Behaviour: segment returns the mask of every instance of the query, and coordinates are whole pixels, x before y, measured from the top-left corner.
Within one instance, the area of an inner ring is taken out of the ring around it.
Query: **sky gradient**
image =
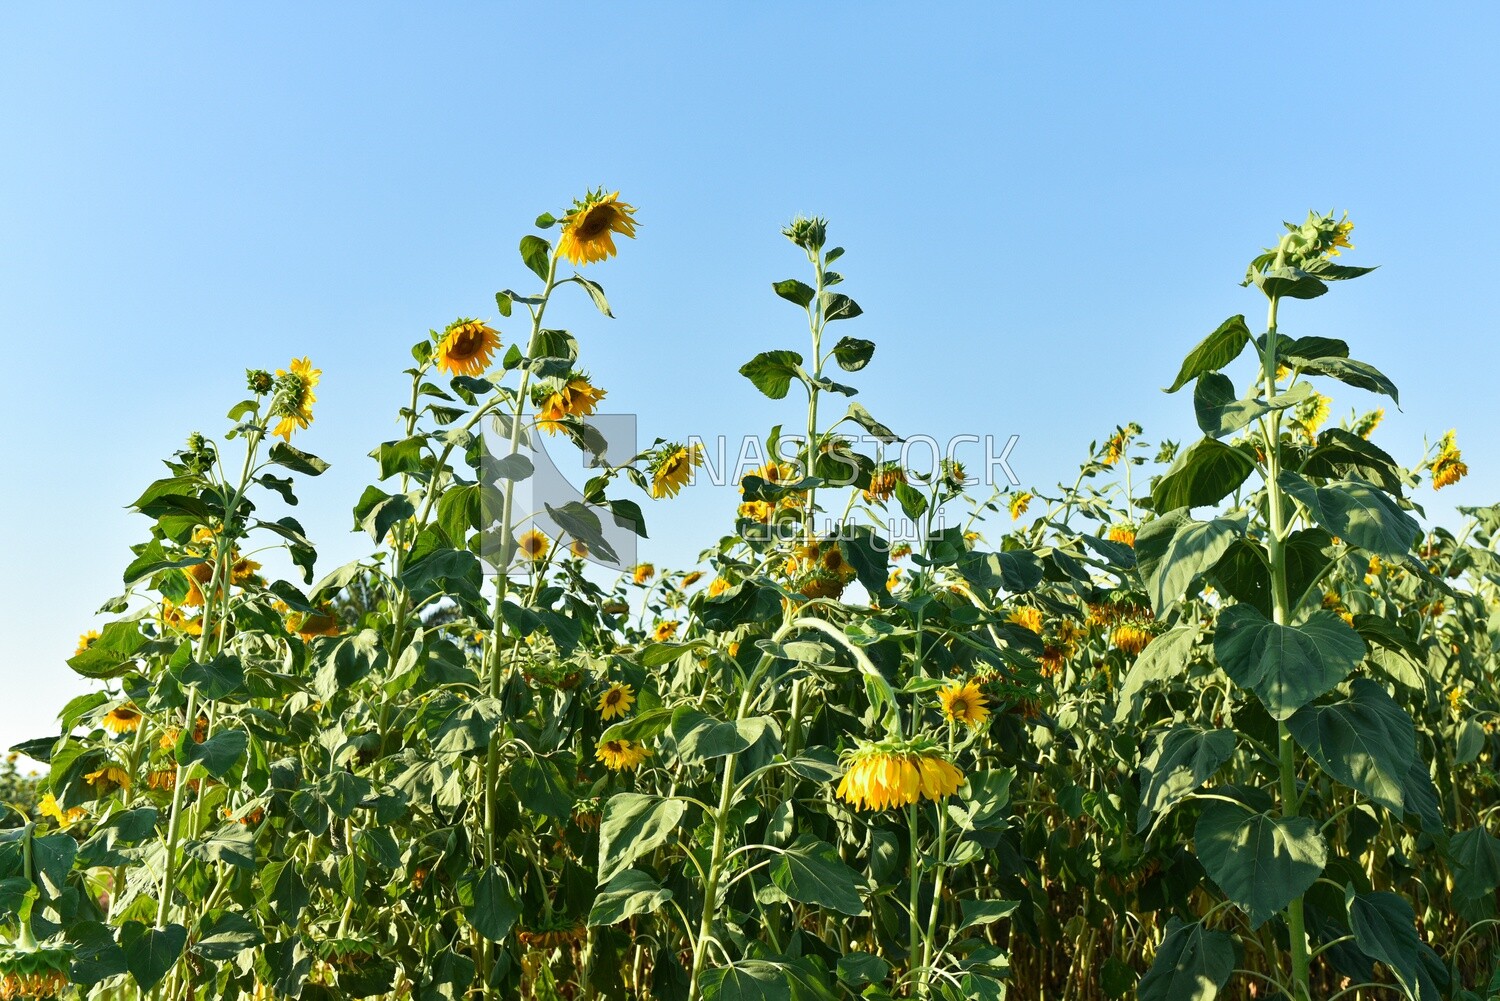
[[[190,431],[220,432],[249,367],[274,368],[305,354],[324,372],[314,424],[296,443],[334,463],[296,509],[331,568],[369,549],[348,513],[375,469],[366,452],[396,434],[410,343],[461,314],[492,319],[510,342],[521,325],[497,321],[493,292],[529,284],[514,248],[534,217],[601,183],[639,207],[640,238],[586,273],[607,288],[618,319],[608,322],[581,299],[560,302],[553,320],[572,328],[611,411],[638,414],[642,438],[743,435],[802,419],[796,401],[766,401],[735,370],[760,349],[803,349],[805,324],[768,286],[807,267],[778,229],[798,211],[828,216],[849,292],[866,312],[842,331],[877,342],[873,364],[850,378],[873,415],[903,434],[1022,436],[1011,463],[1028,484],[1070,479],[1089,441],[1132,419],[1151,437],[1193,438],[1190,394],[1163,395],[1184,353],[1229,314],[1263,328],[1263,298],[1237,286],[1250,257],[1311,208],[1348,210],[1357,224],[1348,264],[1382,264],[1378,273],[1282,311],[1283,332],[1341,337],[1403,390],[1376,440],[1406,463],[1453,426],[1473,474],[1455,489],[1418,495],[1431,517],[1500,499],[1496,392],[1496,72],[1491,50],[1500,18],[1493,5],[1445,5],[1441,14],[1389,3],[1326,11],[1301,5],[840,5],[812,14],[800,4],[716,5],[260,4],[244,8],[163,5],[7,5],[0,20],[0,330],[18,369],[0,400],[12,481],[0,502],[8,532],[0,601],[6,638],[0,744],[51,733],[61,702],[88,687],[63,665],[149,525],[124,509]],[[648,510],[647,557],[681,567],[731,525],[732,491],[704,489]],[[1377,404],[1368,394],[1340,388],[1334,415]]]

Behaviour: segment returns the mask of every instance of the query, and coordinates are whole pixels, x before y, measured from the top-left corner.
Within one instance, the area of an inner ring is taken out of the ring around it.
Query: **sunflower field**
[[[321,372],[308,357],[252,372],[220,435],[192,434],[134,501],[141,531],[103,625],[67,663],[94,688],[61,708],[54,732],[14,748],[48,769],[29,783],[7,762],[0,847],[0,998],[801,1001],[870,998],[1173,1001],[1500,998],[1500,734],[1500,504],[1428,518],[1421,505],[1467,473],[1455,434],[1404,460],[1377,445],[1383,410],[1331,418],[1341,385],[1399,400],[1397,383],[1342,342],[1297,329],[1296,305],[1374,270],[1345,263],[1353,224],[1315,211],[1251,259],[1243,284],[1267,319],[1210,318],[1166,388],[1189,403],[1201,437],[1152,443],[1130,422],[1091,448],[1072,486],[983,489],[956,461],[917,470],[892,459],[902,438],[851,396],[877,345],[844,331],[858,317],[824,219],[798,217],[784,229],[797,275],[770,286],[788,305],[787,339],[747,359],[739,374],[787,410],[696,567],[616,566],[612,529],[638,534],[701,472],[703,449],[687,438],[604,461],[600,386],[578,338],[556,324],[612,315],[597,275],[635,234],[635,207],[602,189],[536,221],[492,322],[463,317],[411,345],[398,439],[372,443],[369,487],[349,502],[369,555],[328,569],[290,510],[328,464],[296,444],[315,416]],[[528,447],[540,441],[598,459],[579,500],[533,507]],[[886,530],[897,517],[917,530],[899,541]]]

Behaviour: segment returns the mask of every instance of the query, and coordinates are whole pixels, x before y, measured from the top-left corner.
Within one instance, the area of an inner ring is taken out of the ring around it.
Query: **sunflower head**
[[[56,799],[53,793],[48,792],[38,801],[37,810],[42,816],[50,818],[61,828],[66,829],[86,816],[86,811],[81,808],[75,807],[64,810]]]
[[[903,484],[907,482],[905,470],[898,462],[887,462],[878,466],[872,475],[869,488],[863,492],[865,499],[872,503],[884,503],[893,495],[898,484]]]
[[[101,636],[100,632],[96,630],[89,630],[79,636],[78,642],[75,651],[75,656],[80,655],[90,648]]]
[[[716,576],[710,583],[707,589],[707,594],[710,599],[719,597],[727,591],[731,585],[728,580],[721,576]]]
[[[101,724],[104,728],[117,735],[138,730],[142,721],[142,715],[132,703],[113,707],[101,720]]]
[[[270,392],[274,384],[273,376],[267,371],[259,369],[246,369],[247,388],[256,395],[264,395]]]
[[[488,370],[492,356],[501,344],[499,333],[478,319],[460,318],[448,325],[439,337],[436,362],[438,369],[451,375],[476,377]]]
[[[655,570],[654,565],[647,563],[641,563],[636,566],[633,571],[633,579],[635,584],[640,585],[644,585],[650,581],[655,575]]]
[[[945,717],[951,721],[971,727],[978,727],[984,723],[990,712],[987,706],[987,697],[973,680],[946,686],[939,690],[939,698]]]
[[[1008,503],[1009,511],[1013,520],[1017,520],[1025,514],[1033,498],[1031,493],[1023,491],[1012,495]]]
[[[525,558],[535,563],[544,561],[551,549],[551,540],[543,533],[536,529],[530,529],[522,535],[518,541],[519,550]]]
[[[1384,408],[1377,408],[1362,415],[1352,423],[1350,430],[1354,433],[1367,440],[1368,440],[1384,419]]]
[[[658,642],[665,642],[671,639],[675,636],[680,625],[679,621],[673,620],[663,620],[656,625],[653,632],[654,639]]]
[[[1111,541],[1134,547],[1136,534],[1136,527],[1131,522],[1122,522],[1111,526],[1107,533],[1107,538]]]
[[[1294,415],[1298,428],[1309,441],[1316,437],[1318,430],[1331,414],[1331,400],[1323,394],[1315,392],[1295,408]]]
[[[63,948],[50,948],[26,950],[6,946],[0,948],[0,998],[48,999],[61,996],[71,985],[69,973],[73,960],[72,950]]]
[[[651,493],[654,498],[673,497],[691,480],[694,469],[703,462],[701,445],[693,444],[684,445],[677,443],[670,443],[658,449],[653,456],[648,471]]]
[[[944,757],[936,743],[924,738],[862,742],[845,754],[846,770],[836,789],[836,794],[857,809],[881,810],[906,806],[926,799],[936,802],[956,792],[965,783],[963,773]]]
[[[587,375],[576,371],[562,378],[545,380],[532,389],[532,401],[537,410],[536,424],[551,435],[563,429],[563,422],[569,418],[583,418],[591,415],[595,412],[600,401],[607,395],[605,391],[594,386]]]
[[[1449,430],[1440,441],[1437,455],[1433,460],[1430,468],[1433,486],[1437,490],[1458,483],[1469,471],[1467,465],[1462,461],[1460,449],[1456,446],[1456,430]]]
[[[294,430],[307,428],[313,420],[311,406],[317,400],[313,391],[320,381],[322,371],[312,368],[308,357],[290,361],[288,369],[278,369],[272,388],[272,397],[269,410],[270,417],[280,418],[272,433],[289,441]]]
[[[600,714],[602,719],[606,721],[625,714],[629,712],[636,699],[631,686],[625,683],[615,682],[601,696],[595,708]]]
[[[115,765],[105,765],[98,770],[85,775],[85,781],[101,794],[106,794],[119,789],[129,790],[131,783],[130,776],[121,768]]]
[[[602,741],[596,751],[596,757],[610,769],[615,771],[632,770],[639,766],[647,757],[651,756],[651,751],[639,742],[626,739]]]
[[[798,215],[783,230],[783,235],[811,255],[816,254],[824,246],[827,236],[828,220],[818,217],[806,217]]]
[[[562,229],[556,252],[576,266],[602,261],[617,254],[613,236],[617,234],[635,239],[635,207],[619,200],[619,191],[605,195],[603,188],[587,193],[584,199],[575,201],[573,207],[562,220]]]
[[[1125,622],[1115,627],[1111,634],[1110,639],[1113,645],[1129,656],[1137,656],[1154,638],[1150,631],[1142,625],[1130,622]]]
[[[1043,632],[1043,623],[1040,610],[1033,607],[1019,607],[1010,614],[1007,621],[1039,635]]]

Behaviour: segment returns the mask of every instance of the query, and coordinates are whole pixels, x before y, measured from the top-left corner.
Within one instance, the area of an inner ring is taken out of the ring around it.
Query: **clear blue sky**
[[[1227,315],[1264,309],[1238,282],[1249,256],[1310,207],[1348,209],[1357,223],[1353,263],[1385,265],[1376,275],[1283,313],[1286,332],[1344,337],[1401,385],[1405,412],[1389,411],[1380,442],[1410,462],[1428,437],[1457,425],[1472,478],[1426,501],[1430,512],[1500,499],[1494,359],[1497,327],[1496,10],[1492,5],[922,5],[740,5],[262,4],[6,5],[0,15],[0,326],[13,369],[0,401],[9,470],[0,605],[4,634],[0,743],[45,734],[60,702],[85,687],[62,663],[148,526],[122,510],[191,429],[219,430],[249,366],[274,367],[305,353],[325,372],[314,426],[298,443],[335,463],[297,509],[332,567],[364,550],[347,513],[374,469],[365,452],[394,433],[409,343],[460,314],[494,318],[493,292],[527,280],[513,249],[530,219],[601,183],[639,206],[640,238],[590,274],[608,288],[619,319],[608,323],[581,304],[562,310],[613,410],[639,413],[644,437],[751,433],[796,417],[796,404],[766,402],[735,370],[759,349],[802,346],[804,327],[768,283],[799,273],[799,256],[777,231],[798,210],[830,216],[847,286],[868,313],[846,329],[880,344],[859,399],[898,432],[1021,434],[1013,462],[1023,479],[1047,484],[1071,473],[1088,441],[1133,418],[1155,436],[1191,437],[1190,399],[1161,394],[1186,349]],[[703,489],[652,516],[651,557],[682,565],[727,525],[732,496]],[[1349,389],[1336,412],[1371,399]]]

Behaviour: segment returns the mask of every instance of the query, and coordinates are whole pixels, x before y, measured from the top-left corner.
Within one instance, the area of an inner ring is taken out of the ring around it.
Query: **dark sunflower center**
[[[479,349],[483,342],[482,336],[478,331],[471,328],[466,328],[459,331],[454,338],[453,353],[459,355],[471,355]]]
[[[592,239],[597,237],[608,229],[613,218],[613,211],[608,206],[598,206],[588,211],[577,227],[577,234],[584,239]]]
[[[952,702],[952,710],[954,715],[963,715],[969,713],[969,706],[966,699],[958,698]]]
[[[615,705],[621,700],[621,692],[617,690],[612,690],[606,694],[606,705]]]

